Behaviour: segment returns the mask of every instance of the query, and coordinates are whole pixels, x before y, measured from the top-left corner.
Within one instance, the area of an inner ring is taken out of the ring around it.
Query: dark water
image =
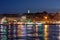
[[[58,40],[59,32],[59,26],[55,25],[50,25],[49,28],[49,40]]]
[[[4,39],[5,40],[37,40],[35,39],[40,40],[44,40],[44,25],[39,25],[37,26],[38,28],[37,35],[39,36],[33,36],[33,34],[36,35],[35,33],[36,33],[36,25],[30,25],[32,26],[28,25],[24,25],[25,28],[22,30],[25,30],[21,32],[26,32],[22,34],[26,36],[20,36],[19,38],[17,31],[18,30],[17,27],[19,26],[15,25],[9,25],[11,26],[7,25],[3,26],[0,25],[0,40]],[[49,40],[58,40],[59,32],[59,26],[53,25],[49,25],[48,32],[49,32],[48,39]],[[30,28],[30,29],[29,30],[29,28]]]

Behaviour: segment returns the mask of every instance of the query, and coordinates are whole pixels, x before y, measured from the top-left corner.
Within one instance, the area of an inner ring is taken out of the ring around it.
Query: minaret
[[[30,11],[28,8],[28,13],[29,15]]]

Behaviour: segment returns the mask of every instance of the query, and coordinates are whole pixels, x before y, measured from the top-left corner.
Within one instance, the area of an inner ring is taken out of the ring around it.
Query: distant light
[[[28,10],[28,13],[30,13],[30,10]]]
[[[33,20],[29,19],[28,18],[27,22],[31,22]]]
[[[26,19],[26,16],[22,16],[21,19]]]
[[[47,30],[48,25],[44,25],[44,26]]]
[[[39,25],[43,23],[35,23]]]
[[[49,17],[46,16],[43,18],[47,19]]]

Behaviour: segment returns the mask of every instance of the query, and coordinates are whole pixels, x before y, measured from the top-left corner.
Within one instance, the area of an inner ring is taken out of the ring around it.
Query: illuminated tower
[[[28,8],[28,13],[29,15],[30,11]]]

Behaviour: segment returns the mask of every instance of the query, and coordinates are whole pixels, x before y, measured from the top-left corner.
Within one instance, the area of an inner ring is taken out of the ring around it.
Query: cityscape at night
[[[60,0],[0,0],[0,40],[60,40]]]
[[[28,13],[18,14],[0,14],[1,18],[0,16],[0,36],[1,40],[60,40],[59,38],[60,36],[58,35],[60,35],[59,31],[60,33],[59,28],[60,30],[60,13],[59,12],[57,13],[49,13],[45,11],[36,13],[30,13],[28,9]]]

